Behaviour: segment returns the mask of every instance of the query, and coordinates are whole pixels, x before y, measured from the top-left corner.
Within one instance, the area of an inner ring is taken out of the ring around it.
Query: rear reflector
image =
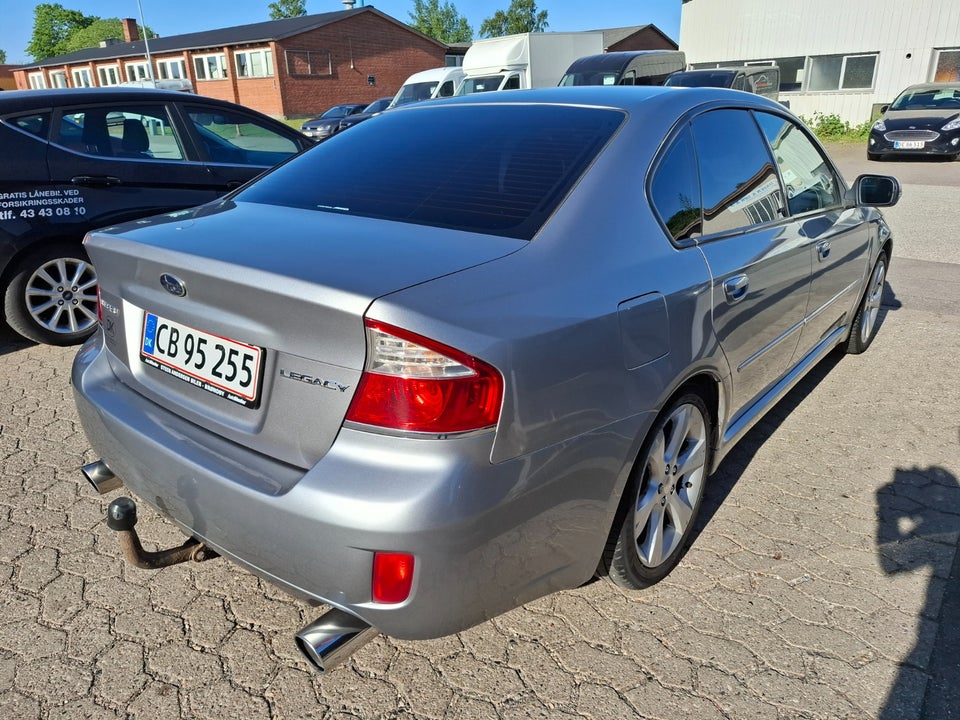
[[[496,369],[480,360],[452,348],[413,333],[374,320],[366,320],[368,349],[367,363],[346,417],[350,421],[397,430],[441,434],[459,433],[494,426],[498,421],[503,391],[503,378]]]
[[[402,602],[409,597],[412,586],[414,571],[414,558],[412,554],[402,553],[375,552],[374,556],[372,586],[372,598],[375,603],[393,604]]]

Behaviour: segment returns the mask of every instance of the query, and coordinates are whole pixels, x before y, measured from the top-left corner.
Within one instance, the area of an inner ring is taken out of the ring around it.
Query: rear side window
[[[431,106],[384,114],[336,136],[266,176],[237,196],[236,200],[318,210],[525,239],[532,238],[622,122],[625,115],[619,110],[557,106],[501,105]]]
[[[726,109],[704,113],[693,120],[692,127],[699,162],[704,216],[704,235],[729,232],[781,219],[785,211],[779,179],[771,158],[769,149],[749,111]]]
[[[183,152],[164,106],[119,103],[85,108],[80,107],[65,110],[54,128],[52,141],[72,151],[105,157],[145,160],[184,160]]]
[[[651,185],[651,198],[656,211],[672,239],[679,242],[702,233],[702,204],[696,159],[691,135],[688,127],[674,141],[656,168]]]
[[[37,136],[45,140],[48,132],[50,116],[50,112],[44,112],[7,119],[7,122],[20,129]]]

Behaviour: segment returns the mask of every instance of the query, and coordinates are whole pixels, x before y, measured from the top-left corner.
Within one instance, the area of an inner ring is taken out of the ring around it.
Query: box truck
[[[475,41],[466,52],[463,62],[464,77],[458,94],[463,95],[494,90],[523,89],[557,86],[565,71],[574,60],[583,56],[603,53],[603,32],[525,33]]]

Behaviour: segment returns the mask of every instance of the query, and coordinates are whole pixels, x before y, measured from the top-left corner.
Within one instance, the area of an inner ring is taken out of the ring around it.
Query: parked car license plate
[[[248,407],[254,407],[258,404],[263,354],[262,349],[174,322],[145,311],[140,356],[143,362],[202,389]]]
[[[894,149],[923,149],[926,141],[894,141]]]

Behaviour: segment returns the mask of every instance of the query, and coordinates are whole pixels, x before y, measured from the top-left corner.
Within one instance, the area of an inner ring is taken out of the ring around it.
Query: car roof
[[[675,117],[692,108],[709,103],[721,103],[736,107],[759,107],[789,114],[782,105],[759,95],[721,88],[707,87],[701,88],[650,86],[618,86],[574,86],[478,93],[435,100],[425,103],[410,103],[409,110],[414,111],[419,108],[476,104],[543,104],[588,106],[620,109],[628,112],[647,113],[652,111],[668,113]]]
[[[178,91],[149,88],[127,87],[111,87],[107,88],[71,88],[9,91],[0,96],[0,112],[7,112],[98,101],[109,102],[118,100],[151,101],[163,100],[190,101],[201,101],[206,104],[216,104],[226,107],[238,107],[234,104],[225,101]]]
[[[910,91],[911,92],[930,90],[937,90],[950,88],[955,89],[960,89],[960,82],[931,82],[929,83],[922,83],[911,85],[905,88],[900,94]]]

